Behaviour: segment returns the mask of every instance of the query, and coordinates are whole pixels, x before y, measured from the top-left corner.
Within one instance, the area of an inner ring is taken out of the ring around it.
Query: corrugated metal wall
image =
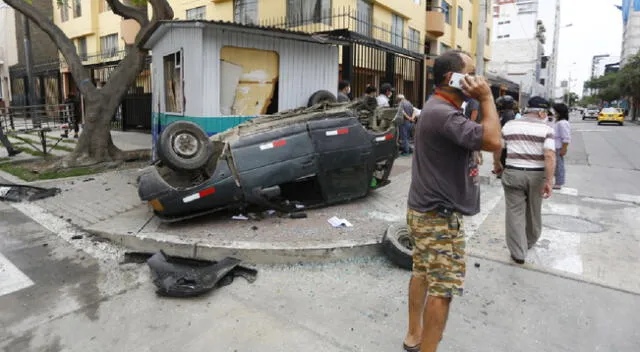
[[[225,46],[231,46],[276,51],[279,55],[279,82],[278,105],[280,111],[307,105],[308,98],[317,90],[327,90],[337,94],[338,74],[338,47],[309,43],[258,35],[224,31],[220,29],[208,28],[203,31],[199,28],[174,28],[168,30],[165,36],[153,46],[154,111],[158,111],[158,100],[160,104],[160,111],[165,111],[162,60],[164,56],[182,48],[186,105],[185,115],[197,117],[202,116],[220,116],[220,50]]]

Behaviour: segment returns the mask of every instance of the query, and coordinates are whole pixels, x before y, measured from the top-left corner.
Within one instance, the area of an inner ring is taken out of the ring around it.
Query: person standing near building
[[[562,103],[553,104],[553,109],[556,113],[556,121],[554,125],[554,133],[556,153],[556,158],[555,181],[553,189],[560,190],[565,183],[565,172],[564,157],[567,152],[568,146],[571,140],[571,129],[569,121],[569,114],[567,106]]]
[[[376,99],[377,99],[378,105],[380,107],[390,107],[389,99],[393,93],[393,89],[391,85],[387,83],[385,83],[381,85],[380,89],[380,93]]]
[[[16,150],[11,143],[8,138],[3,131],[3,122],[4,122],[6,106],[2,98],[0,96],[0,141],[8,152],[8,157],[12,157],[21,153],[21,150]]]
[[[351,91],[350,81],[343,80],[339,82],[338,88],[338,92],[337,101],[340,102],[349,102],[352,100],[348,97]]]
[[[484,150],[494,152],[501,149],[500,125],[489,85],[483,77],[472,77],[475,70],[474,62],[467,53],[451,49],[434,60],[434,79],[438,86],[435,94],[426,103],[417,122],[411,181],[408,199],[407,220],[410,235],[414,244],[412,277],[409,286],[409,317],[408,330],[403,345],[406,351],[436,352],[446,324],[451,300],[454,295],[462,295],[465,272],[465,240],[462,216],[478,214],[480,206],[479,178],[478,169],[473,167],[473,151]],[[480,124],[467,119],[461,109],[462,102],[475,97],[480,103],[483,119]],[[461,83],[461,90],[448,85],[453,73],[466,74]]]
[[[404,95],[400,94],[399,93],[398,97],[400,108],[404,117],[403,122],[400,126],[400,145],[401,155],[408,155],[412,153],[412,150],[409,142],[412,126],[415,121],[414,108],[410,101],[407,100]]]
[[[552,185],[555,169],[555,155],[556,151],[553,130],[546,122],[549,103],[542,97],[532,97],[528,103],[528,107],[525,111],[523,118],[507,122],[502,130],[507,152],[506,161],[502,175],[502,183],[505,195],[506,209],[505,220],[507,245],[513,261],[519,264],[524,264],[528,249],[532,248],[540,237],[541,231],[541,212],[542,200],[550,197],[552,193]],[[494,173],[502,172],[503,165],[500,161],[500,153],[494,153]]]
[[[69,105],[70,112],[72,113],[71,119],[68,123],[73,125],[74,133],[74,138],[79,138],[79,124],[82,119],[82,110],[81,103],[80,99],[76,96],[76,89],[70,91],[68,98],[65,100],[65,104]],[[65,129],[64,133],[61,137],[68,138],[68,129]]]

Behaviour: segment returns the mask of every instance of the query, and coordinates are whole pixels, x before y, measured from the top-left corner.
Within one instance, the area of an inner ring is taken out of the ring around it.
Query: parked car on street
[[[589,106],[585,111],[585,112],[582,117],[582,120],[589,118],[597,119],[600,110],[596,107],[592,106]]]
[[[178,221],[225,209],[243,209],[253,204],[286,213],[295,212],[297,207],[290,204],[301,204],[308,208],[348,201],[366,196],[370,190],[386,185],[394,162],[398,155],[397,138],[397,125],[403,117],[397,108],[377,108],[374,97],[347,104],[321,103],[308,108],[301,108],[255,118],[228,130],[209,137],[197,124],[186,121],[178,121],[166,126],[155,146],[160,160],[144,170],[139,179],[139,197],[148,202],[162,221]]]
[[[618,123],[621,127],[624,123],[624,111],[620,109],[610,107],[602,109],[598,115],[597,120],[598,125],[601,125],[603,123]]]

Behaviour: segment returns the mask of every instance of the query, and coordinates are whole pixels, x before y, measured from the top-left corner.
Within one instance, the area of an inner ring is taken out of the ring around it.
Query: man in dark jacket
[[[0,141],[6,149],[8,153],[9,157],[11,157],[18,154],[22,152],[21,150],[16,150],[11,143],[4,133],[3,131],[2,122],[3,122],[6,108],[5,109],[5,104],[2,98],[0,98]]]
[[[514,111],[515,105],[515,100],[509,95],[499,97],[496,101],[496,105],[499,115],[501,126],[502,128],[508,122],[515,119],[515,115]],[[500,161],[503,168],[506,162],[507,155],[507,151],[505,147],[501,153]],[[498,178],[501,178],[501,174],[497,174]]]
[[[70,111],[72,115],[70,119],[69,124],[73,124],[74,134],[74,138],[79,138],[79,124],[82,119],[82,113],[81,102],[77,95],[75,90],[72,90],[69,94],[68,98],[65,100],[65,104],[68,104]],[[68,138],[68,129],[67,128],[61,137]]]

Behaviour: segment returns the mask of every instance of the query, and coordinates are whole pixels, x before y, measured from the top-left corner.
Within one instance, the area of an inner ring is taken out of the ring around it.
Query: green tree
[[[565,93],[563,96],[563,102],[566,103],[567,103],[568,100],[568,106],[571,107],[575,105],[579,98],[579,97],[576,93],[572,92],[569,93]]]
[[[596,97],[603,100],[608,101],[616,100],[620,98],[624,93],[622,88],[621,81],[623,81],[621,77],[622,71],[612,72],[585,82],[585,87],[592,89],[597,89]]]
[[[89,70],[83,65],[73,42],[54,22],[50,13],[42,13],[31,5],[31,0],[3,0],[6,4],[22,14],[49,36],[55,44],[66,61],[80,92],[84,97],[85,111],[83,132],[74,151],[63,162],[63,166],[86,165],[107,161],[122,160],[127,155],[113,144],[110,131],[111,120],[128,89],[134,82],[138,74],[143,70],[148,51],[141,47],[145,40],[151,35],[159,21],[173,19],[173,11],[167,0],[106,0],[113,13],[125,19],[135,20],[141,27],[133,44],[127,46],[125,56],[111,75],[105,86],[99,89],[93,84]],[[57,0],[58,6],[69,6],[69,0]],[[147,9],[147,3],[151,4],[152,14],[150,18]]]

